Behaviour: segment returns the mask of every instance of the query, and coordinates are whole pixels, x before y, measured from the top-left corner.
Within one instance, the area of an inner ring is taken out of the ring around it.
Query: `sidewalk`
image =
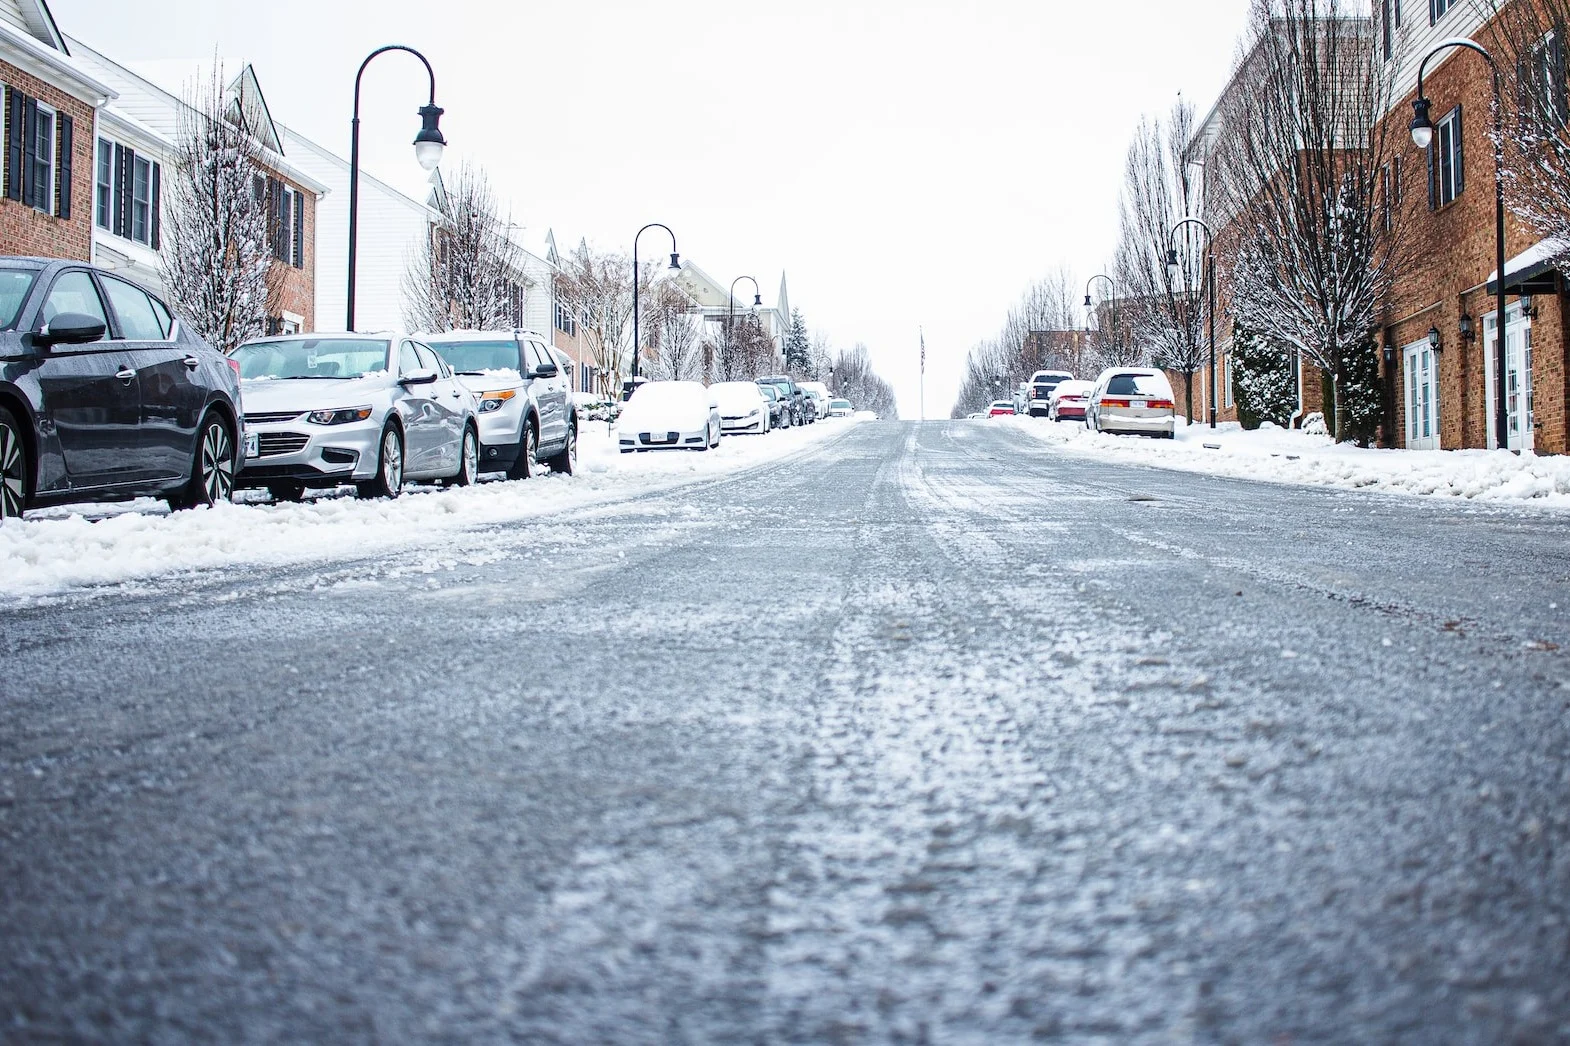
[[[1069,453],[1237,478],[1419,495],[1466,498],[1482,502],[1513,503],[1570,510],[1570,456],[1517,455],[1507,451],[1419,451],[1358,448],[1349,444],[1335,444],[1330,437],[1277,428],[1244,431],[1237,423],[1224,423],[1213,429],[1198,423],[1188,427],[1181,418],[1173,441],[1092,433],[1081,424],[1020,417],[989,422],[1009,424]]]

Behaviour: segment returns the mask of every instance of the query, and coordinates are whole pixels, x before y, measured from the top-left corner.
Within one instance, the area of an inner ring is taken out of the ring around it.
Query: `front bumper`
[[[310,486],[331,486],[371,479],[378,469],[382,423],[377,418],[343,425],[319,426],[306,422],[303,414],[291,421],[260,423],[249,420],[245,426],[247,444],[255,436],[257,455],[245,457],[235,485],[242,487],[259,487],[282,481],[298,482]]]
[[[721,428],[724,433],[762,433],[767,431],[766,415],[759,414],[740,418],[721,418]]]
[[[707,445],[708,434],[706,429],[690,431],[647,432],[624,432],[617,430],[618,447],[623,450],[636,449],[640,450],[661,449],[693,449]]]

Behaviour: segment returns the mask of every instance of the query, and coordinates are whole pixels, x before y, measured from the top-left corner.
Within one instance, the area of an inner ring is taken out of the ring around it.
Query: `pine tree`
[[[1293,360],[1287,349],[1239,323],[1235,325],[1231,350],[1233,391],[1239,419],[1245,429],[1255,429],[1265,421],[1285,427],[1295,411],[1297,399]]]
[[[791,372],[804,374],[810,371],[812,367],[811,344],[806,325],[799,309],[792,309],[791,326],[784,340],[784,353],[786,369]]]

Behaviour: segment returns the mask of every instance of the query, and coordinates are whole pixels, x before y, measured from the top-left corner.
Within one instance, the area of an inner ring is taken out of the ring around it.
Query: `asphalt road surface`
[[[1559,515],[1215,479],[1071,458],[1002,425],[866,423],[804,456],[670,492],[461,538],[450,571],[402,571],[397,556],[290,571],[220,572],[0,614],[0,1041],[1012,1042],[1029,1040],[1530,1042],[1570,1039],[1570,519]]]

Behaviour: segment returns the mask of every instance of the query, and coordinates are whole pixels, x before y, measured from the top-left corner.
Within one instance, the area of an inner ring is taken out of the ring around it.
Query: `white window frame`
[[[37,125],[24,129],[34,141],[35,157],[32,175],[35,192],[42,191],[44,206],[39,206],[36,199],[33,206],[44,213],[52,215],[57,214],[56,185],[56,153],[58,146],[59,118],[58,111],[52,106],[40,100],[34,99],[36,119],[40,120],[47,115],[50,125],[47,150],[39,150]]]
[[[1439,374],[1440,354],[1430,346],[1426,336],[1421,340],[1404,346],[1401,351],[1405,423],[1403,428],[1404,444],[1407,449],[1440,449],[1441,385]],[[1424,388],[1418,379],[1420,368],[1426,365],[1430,381],[1427,386],[1428,399],[1422,399]]]
[[[1464,153],[1462,140],[1456,132],[1456,125],[1460,122],[1461,108],[1459,104],[1438,121],[1435,126],[1433,146],[1436,151],[1435,160],[1435,209],[1442,208],[1455,200],[1463,189],[1457,188],[1458,182],[1464,189]],[[1442,160],[1443,154],[1449,150],[1448,181],[1446,177],[1446,165]]]
[[[107,231],[113,228],[114,177],[114,144],[110,139],[95,135],[94,162],[94,193],[93,197],[94,223],[99,228]],[[108,181],[103,181],[105,160],[107,160]]]
[[[152,222],[152,181],[153,159],[133,152],[131,169],[127,172],[131,182],[131,212],[129,216],[129,231],[126,238],[145,246],[150,246]],[[146,191],[145,198],[138,194],[138,176],[143,168],[147,172],[142,184]],[[137,232],[138,213],[140,214],[142,226],[141,233]]]

